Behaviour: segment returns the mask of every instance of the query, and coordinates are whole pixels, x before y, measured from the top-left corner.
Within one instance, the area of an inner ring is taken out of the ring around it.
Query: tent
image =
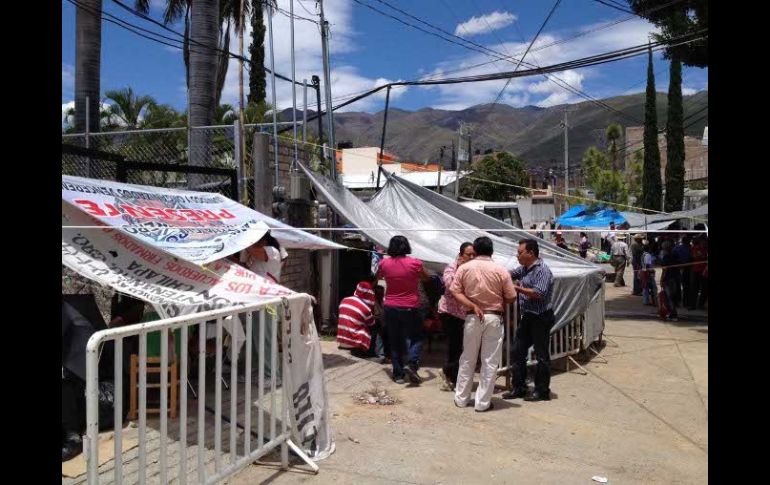
[[[621,211],[606,207],[593,209],[583,205],[577,205],[572,207],[558,218],[557,223],[562,226],[580,228],[608,228],[610,223],[614,222],[618,225],[627,223],[631,229],[653,231],[666,229],[676,222],[684,220],[692,220],[696,222],[701,222],[708,217],[708,203],[700,207],[687,211],[680,211],[667,214],[643,214],[635,212]]]
[[[284,375],[284,383],[293,394],[303,387],[312,399],[312,418],[296,422],[305,410],[296,408],[290,413],[296,442],[306,444],[305,452],[313,459],[322,459],[334,451],[334,444],[329,427],[320,343],[315,329],[310,295],[294,298],[295,293],[223,258],[248,246],[263,236],[267,227],[290,228],[286,231],[276,231],[275,238],[291,247],[336,249],[342,246],[285,225],[217,194],[172,190],[73,177],[62,175],[62,264],[77,273],[98,283],[152,304],[159,315],[165,318],[223,308],[235,308],[272,301],[279,297],[293,296],[291,300],[283,300],[290,306],[290,323],[282,341],[292,351],[282,353],[289,372]],[[236,317],[228,323],[231,335],[241,328]],[[306,437],[313,435],[312,444]]]
[[[524,231],[464,207],[455,201],[413,184],[409,185],[396,175],[387,175],[387,182],[369,202],[365,203],[339,184],[302,166],[316,189],[338,214],[365,233],[367,237],[380,246],[386,247],[391,237],[398,234],[406,235],[410,242],[413,256],[422,260],[434,270],[439,270],[453,261],[461,243],[486,234],[494,243],[494,260],[511,270],[519,266],[517,257],[518,239],[534,237]],[[597,266],[587,262],[543,240],[538,241],[544,248],[542,256],[554,274],[554,310],[557,320],[552,332],[557,331],[575,318],[588,315],[589,306],[596,303],[603,293],[603,271]],[[603,318],[590,318],[586,317],[586,331],[588,339],[598,338],[604,326]]]
[[[618,225],[622,224],[627,221],[617,210],[605,207],[592,209],[584,205],[577,205],[572,207],[557,219],[557,223],[561,226],[584,228],[607,228],[613,222]]]

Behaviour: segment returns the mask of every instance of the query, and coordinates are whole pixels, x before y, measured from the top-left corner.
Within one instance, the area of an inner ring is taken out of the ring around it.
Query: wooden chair
[[[139,365],[139,356],[132,353],[130,365],[130,406],[128,416],[129,420],[136,420],[138,417],[138,387]],[[178,406],[177,395],[179,385],[177,364],[175,360],[172,364],[170,361],[168,366],[169,376],[168,380],[169,394],[169,407],[168,411],[171,419],[176,419]],[[160,357],[147,357],[147,374],[160,374],[161,370],[161,361]],[[158,383],[149,383],[146,385],[147,389],[160,389],[161,385],[158,381]],[[163,410],[159,408],[151,408],[147,407],[147,412],[160,414]]]
[[[169,372],[167,383],[169,389],[168,400],[169,407],[168,411],[171,419],[175,419],[177,415],[179,382],[177,357],[181,352],[180,344],[181,332],[179,328],[169,334],[168,371]],[[160,389],[161,357],[160,359],[161,331],[147,333],[147,375],[158,374],[157,382],[147,382],[146,389]],[[138,354],[131,354],[130,361],[130,397],[128,418],[135,421],[138,416],[138,394],[139,360]],[[158,318],[157,314],[151,313],[146,315],[143,321],[151,321]],[[146,412],[159,414],[163,411],[159,408],[148,408]]]

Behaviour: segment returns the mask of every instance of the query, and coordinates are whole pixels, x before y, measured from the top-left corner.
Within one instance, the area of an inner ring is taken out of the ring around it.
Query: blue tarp
[[[560,226],[564,226],[586,228],[607,228],[612,221],[619,225],[627,221],[617,210],[610,208],[589,208],[583,205],[577,205],[572,207],[558,218],[557,222]]]

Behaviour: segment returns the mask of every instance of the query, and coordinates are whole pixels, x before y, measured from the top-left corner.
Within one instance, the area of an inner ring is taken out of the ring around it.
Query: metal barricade
[[[121,484],[124,478],[124,466],[130,463],[130,474],[138,473],[138,483],[145,484],[149,474],[163,484],[175,481],[183,485],[192,482],[211,484],[219,482],[280,447],[282,468],[287,469],[289,448],[317,473],[319,467],[291,441],[289,412],[291,404],[290,389],[277,383],[278,356],[280,347],[278,327],[283,315],[280,310],[282,299],[277,298],[258,304],[217,310],[99,331],[92,336],[87,345],[86,368],[86,410],[87,428],[84,443],[89,484],[100,484],[99,455],[99,355],[104,343],[114,341],[115,396],[114,403],[114,483]],[[132,336],[138,336],[138,454],[129,458],[122,448],[124,341]],[[169,333],[177,330],[181,333],[178,360],[179,376],[179,416],[173,425],[179,451],[170,448],[168,407]],[[213,412],[206,402],[213,397],[206,394],[207,380],[206,358],[207,326],[215,325],[214,411],[214,431],[213,442],[207,434],[207,413]],[[197,357],[198,363],[197,388],[192,398],[197,401],[197,416],[188,416],[188,388],[193,386],[188,379],[188,337],[197,330],[198,335]],[[160,332],[160,384],[148,384],[147,336],[152,332]],[[229,384],[229,417],[223,416],[223,365],[225,320],[228,322],[232,343],[230,347],[231,365]],[[150,437],[148,430],[147,388],[160,388],[159,432]],[[238,327],[245,324],[245,383],[239,383],[237,375],[240,347],[235,343]],[[252,400],[252,343],[258,341],[257,364],[257,405]],[[269,388],[265,390],[265,341],[269,336],[270,362]],[[188,462],[191,441],[195,441],[197,460]],[[269,435],[265,435],[265,409],[269,399]],[[188,421],[197,426],[197,439],[191,432],[188,437]],[[256,433],[253,429],[252,414],[256,407]],[[295,294],[285,299],[308,298],[303,294]],[[223,438],[223,419],[230,433]],[[285,378],[287,369],[282,358],[281,367]],[[240,406],[243,414],[242,422],[237,418]],[[259,338],[253,339],[255,330]]]

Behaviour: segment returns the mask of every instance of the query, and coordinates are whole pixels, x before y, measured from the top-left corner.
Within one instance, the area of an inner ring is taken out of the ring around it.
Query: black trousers
[[[695,309],[696,303],[699,308],[704,306],[708,296],[707,279],[702,276],[701,272],[692,271],[691,278],[689,309]]]
[[[82,434],[85,429],[85,382],[81,379],[65,370],[65,376],[61,382],[61,406],[62,436],[66,433],[71,433]]]
[[[463,350],[464,324],[464,320],[447,313],[440,313],[440,317],[442,324],[443,330],[447,337],[448,347],[446,362],[443,368],[443,372],[452,383],[456,383],[459,366],[459,360]]]
[[[550,392],[550,351],[549,347],[550,331],[555,322],[553,311],[549,310],[540,315],[528,312],[523,314],[516,332],[512,353],[512,360],[513,382],[514,389],[526,387],[526,381],[527,369],[526,364],[528,349],[533,345],[537,361],[535,377],[535,390],[543,394]]]

